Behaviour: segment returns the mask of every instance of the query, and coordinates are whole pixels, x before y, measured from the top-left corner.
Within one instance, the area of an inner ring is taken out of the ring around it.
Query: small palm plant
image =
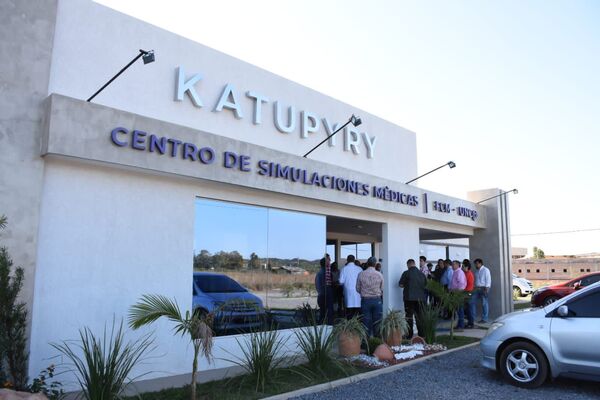
[[[145,354],[153,349],[153,340],[148,334],[135,341],[126,342],[122,322],[117,327],[114,321],[110,332],[105,328],[102,337],[95,335],[87,326],[79,331],[80,341],[64,341],[60,343],[52,343],[51,346],[60,352],[69,360],[72,367],[71,371],[76,375],[81,391],[82,397],[87,400],[108,400],[121,399],[123,390],[132,379],[129,375],[137,364],[142,361]]]
[[[431,303],[422,304],[420,309],[422,325],[424,333],[424,338],[427,343],[431,344],[435,343],[436,337],[436,333],[441,307],[435,304]]]
[[[329,331],[330,327],[324,324],[319,324],[315,313],[309,315],[307,322],[309,326],[301,327],[294,331],[298,345],[307,359],[308,365],[310,372],[317,372],[322,374],[331,369],[341,367],[341,365],[337,360],[334,352],[335,336]]]
[[[281,367],[284,361],[283,353],[287,339],[280,336],[277,330],[272,329],[263,331],[259,330],[253,331],[243,339],[235,339],[242,353],[241,357],[234,355],[235,359],[227,360],[243,368],[247,374],[247,378],[255,382],[255,390],[258,394],[259,389],[264,393],[266,385],[273,381],[276,376],[276,370]]]
[[[188,336],[193,345],[194,351],[194,355],[192,369],[191,392],[191,400],[196,400],[196,378],[198,366],[198,359],[200,354],[205,357],[210,362],[212,358],[212,352],[214,333],[212,328],[212,324],[214,317],[214,313],[207,313],[197,309],[192,312],[188,311],[182,314],[176,301],[160,295],[143,295],[140,301],[130,308],[129,319],[129,326],[136,329],[153,322],[163,317],[175,324],[174,328],[175,334],[181,334],[182,336]]]
[[[451,341],[453,339],[455,314],[459,307],[464,304],[467,294],[463,291],[446,291],[444,287],[439,283],[430,279],[427,284],[427,290],[432,293],[436,297],[440,299],[441,307],[447,309],[451,314],[450,337]]]

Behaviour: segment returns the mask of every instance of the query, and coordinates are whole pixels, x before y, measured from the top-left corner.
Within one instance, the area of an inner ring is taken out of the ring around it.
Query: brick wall
[[[529,259],[525,260],[521,259],[517,260],[513,260],[512,267],[512,271],[517,275],[532,280],[568,280],[586,274],[593,272],[600,272],[600,259],[590,259],[575,258],[571,259],[551,259],[533,260]]]

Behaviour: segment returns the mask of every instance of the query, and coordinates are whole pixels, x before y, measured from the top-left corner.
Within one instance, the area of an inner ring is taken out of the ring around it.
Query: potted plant
[[[333,332],[338,341],[338,350],[340,355],[345,357],[359,355],[361,350],[361,344],[363,340],[366,340],[367,336],[366,330],[362,322],[357,315],[349,319],[339,319],[334,327]]]
[[[390,346],[400,346],[401,344],[404,333],[408,331],[408,325],[406,321],[404,312],[397,310],[392,310],[390,309],[387,314],[380,323],[380,330],[381,336],[386,344]]]

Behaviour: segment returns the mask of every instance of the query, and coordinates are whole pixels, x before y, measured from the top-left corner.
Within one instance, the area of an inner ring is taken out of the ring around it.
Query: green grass
[[[197,392],[198,400],[227,400],[258,399],[307,387],[373,370],[360,367],[347,366],[343,371],[337,368],[327,371],[326,376],[316,376],[312,374],[307,374],[307,365],[283,368],[276,371],[276,376],[272,383],[266,386],[264,391],[255,391],[256,383],[252,381],[246,376],[240,376],[228,379],[204,383],[197,386]],[[180,388],[167,389],[157,392],[150,392],[127,398],[131,400],[190,400],[190,385]]]
[[[455,348],[473,343],[477,342],[481,339],[471,337],[454,335],[453,339],[451,341],[449,335],[438,335],[435,342],[439,344],[443,344],[445,346],[449,349]]]
[[[514,309],[515,311],[524,309],[531,308],[532,307],[531,303],[527,302],[528,303],[514,303]]]

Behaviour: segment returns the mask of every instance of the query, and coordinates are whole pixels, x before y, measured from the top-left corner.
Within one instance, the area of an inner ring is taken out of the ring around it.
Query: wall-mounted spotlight
[[[456,167],[456,163],[452,161],[450,161],[430,171],[411,180],[406,182],[405,184],[409,184],[423,177],[440,169],[446,166],[447,166],[452,169]]]
[[[516,188],[511,190],[503,192],[502,192],[499,194],[485,199],[478,202],[476,203],[479,204],[480,204],[484,202],[501,196],[506,194],[511,193],[518,194],[518,190]]]
[[[348,125],[351,124],[356,127],[362,124],[362,122],[361,118],[356,116],[353,114],[346,123],[339,128],[314,147],[303,156],[305,158],[316,149]]]
[[[135,57],[124,67],[115,75],[99,89],[91,96],[86,101],[89,102],[101,92],[109,85],[119,76],[124,72],[141,57],[142,57],[144,64],[148,64],[155,61],[155,54],[153,50],[147,51],[140,49],[139,54]]]

